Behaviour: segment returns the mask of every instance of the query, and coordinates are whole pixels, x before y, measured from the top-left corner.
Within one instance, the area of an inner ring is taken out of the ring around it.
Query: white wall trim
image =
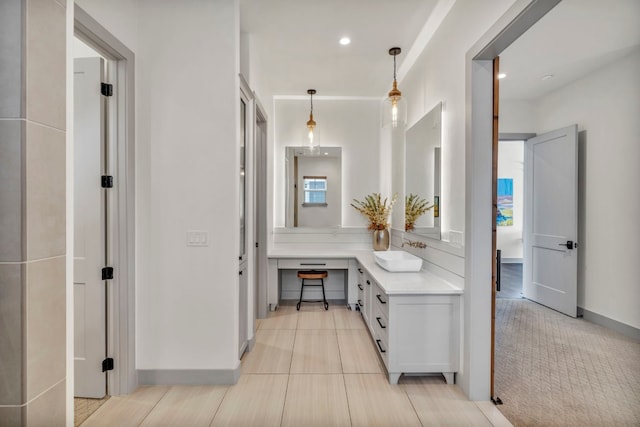
[[[583,319],[619,333],[637,341],[640,341],[640,329],[634,327],[610,318],[580,307],[577,308],[578,317],[583,317]]]
[[[134,53],[77,5],[74,5],[74,34],[94,47],[109,60],[115,61],[114,74],[114,96],[117,103],[115,125],[111,130],[116,137],[110,148],[110,156],[113,160],[110,166],[110,171],[114,176],[115,190],[110,199],[111,233],[110,237],[113,256],[109,256],[114,268],[114,278],[109,287],[109,355],[115,359],[115,369],[108,374],[108,387],[110,395],[127,394],[135,390],[138,385],[135,363],[135,174],[135,80],[134,76],[135,64]],[[73,353],[66,356],[73,359]]]
[[[518,0],[478,41],[466,54],[466,101],[467,111],[465,137],[466,144],[465,151],[465,287],[463,311],[464,315],[462,352],[463,356],[460,379],[460,385],[470,400],[490,400],[491,356],[491,297],[493,253],[491,248],[492,200],[492,170],[493,71],[492,60],[557,4],[561,0]]]
[[[408,51],[398,71],[398,80],[401,82],[411,69],[420,55],[440,26],[457,0],[439,0],[433,9],[416,39]]]
[[[143,369],[136,371],[141,385],[232,385],[237,383],[241,373],[240,366],[234,369],[177,369],[173,370],[169,369]]]

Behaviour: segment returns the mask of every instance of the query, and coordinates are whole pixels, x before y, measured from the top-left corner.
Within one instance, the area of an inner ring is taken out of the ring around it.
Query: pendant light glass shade
[[[402,50],[398,47],[394,47],[389,50],[389,54],[393,56],[394,60],[394,72],[392,88],[388,94],[388,96],[383,103],[382,114],[382,126],[395,128],[406,126],[406,119],[407,113],[406,102],[398,88],[396,77],[396,57]]]
[[[306,140],[304,145],[309,148],[311,153],[318,151],[319,145],[318,130],[316,126],[317,124],[313,117],[313,96],[316,92],[316,89],[310,89],[306,91],[310,96],[310,110],[309,119],[306,123]]]

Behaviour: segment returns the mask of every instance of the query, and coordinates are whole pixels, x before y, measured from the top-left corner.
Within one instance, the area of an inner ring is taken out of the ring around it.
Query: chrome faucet
[[[425,243],[418,241],[404,240],[401,246],[402,247],[404,247],[406,245],[416,248],[420,248],[423,249],[427,247],[427,246]]]

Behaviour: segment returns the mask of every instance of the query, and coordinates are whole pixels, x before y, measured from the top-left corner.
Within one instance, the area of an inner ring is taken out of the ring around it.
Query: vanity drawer
[[[357,303],[361,313],[364,308],[364,287],[361,282],[361,280],[358,280],[357,287]]]
[[[388,341],[382,336],[374,334],[373,336],[374,340],[374,345],[382,359],[386,368],[389,368],[388,362],[388,358],[389,350]]]
[[[389,324],[388,317],[384,315],[378,306],[376,305],[373,310],[372,321],[374,332],[377,337],[382,339],[385,343],[389,343]]]
[[[348,259],[278,259],[278,269],[316,270],[341,269],[348,269]]]
[[[381,311],[387,319],[389,316],[389,299],[387,295],[383,292],[381,288],[377,283],[373,282],[372,297],[373,302],[374,306],[378,308]]]

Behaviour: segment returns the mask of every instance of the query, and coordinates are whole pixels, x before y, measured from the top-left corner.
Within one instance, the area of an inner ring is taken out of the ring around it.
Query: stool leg
[[[299,301],[296,306],[298,312],[300,309],[301,304],[302,300],[303,294],[304,283],[305,279],[303,277],[301,284],[301,288]]]
[[[322,287],[323,298],[325,310],[328,310],[328,306],[329,306],[327,301],[326,300],[325,294],[324,281],[325,280],[321,279],[321,283]]]

